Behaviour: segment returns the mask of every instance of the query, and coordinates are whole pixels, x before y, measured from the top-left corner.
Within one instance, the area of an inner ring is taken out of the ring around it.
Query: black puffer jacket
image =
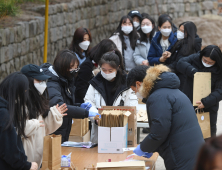
[[[54,68],[48,63],[41,66],[43,69],[45,74],[51,76],[47,83],[47,87],[49,95],[50,104],[50,108],[51,107],[57,104],[61,105],[66,102],[68,110],[66,113],[68,115],[63,118],[63,122],[62,126],[53,134],[61,134],[62,136],[62,142],[67,141],[68,141],[70,132],[71,130],[72,122],[72,118],[83,119],[83,118],[87,118],[89,113],[87,110],[80,108],[80,104],[75,103],[75,90],[74,81],[71,82],[64,78],[60,76],[59,78],[58,74],[52,69]]]
[[[21,137],[17,135],[15,128],[10,128],[6,130],[4,130],[9,120],[8,106],[8,102],[2,98],[0,96],[0,169],[3,170],[29,170],[31,167],[31,163],[27,161],[27,157],[24,150],[22,142]]]
[[[184,82],[184,80],[186,76],[178,71],[176,68],[176,66],[179,60],[184,57],[188,57],[186,56],[184,56],[183,53],[184,50],[187,49],[188,44],[187,43],[189,42],[185,41],[186,42],[182,45],[183,44],[176,43],[174,47],[173,46],[171,53],[172,51],[172,54],[170,58],[171,62],[172,63],[167,66],[175,73],[176,73],[180,80],[180,85],[179,89],[182,90]],[[196,53],[200,51],[201,49],[202,43],[202,39],[197,36],[195,39],[195,51]],[[189,54],[188,55],[189,57]]]
[[[169,72],[168,66],[159,65],[148,69],[147,74],[143,82],[142,88],[140,91],[144,98],[148,97],[146,104],[150,125],[150,134],[142,141],[140,145],[142,151],[147,152],[158,152],[163,159],[167,170],[192,170],[196,161],[196,157],[198,153],[199,149],[204,142],[203,136],[193,107],[190,101],[185,94],[181,92],[178,88],[180,84],[178,77],[173,73]]]
[[[219,106],[219,101],[221,101],[222,99],[222,75],[221,75],[217,72],[220,71],[216,63],[213,67],[205,68],[202,63],[202,58],[199,53],[197,53],[181,59],[178,63],[177,66],[177,70],[179,71],[186,76],[184,81],[183,79],[184,85],[182,91],[188,96],[192,103],[193,101],[193,78],[195,73],[198,72],[212,72],[211,77],[212,75],[211,82],[211,94],[205,98],[201,100],[203,104],[205,107],[204,111],[209,112],[210,112],[211,133],[212,137],[216,135],[216,132],[217,114]]]
[[[88,89],[89,85],[89,81],[93,78],[93,74],[92,73],[94,65],[89,57],[87,57],[85,61],[80,65],[80,71],[79,69],[78,75],[75,82],[76,90],[75,96],[76,102],[82,103],[84,102],[84,98]]]

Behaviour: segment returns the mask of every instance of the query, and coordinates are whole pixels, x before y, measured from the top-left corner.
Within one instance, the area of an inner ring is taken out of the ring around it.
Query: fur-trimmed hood
[[[147,71],[146,77],[143,79],[143,83],[142,86],[139,91],[141,95],[145,98],[148,98],[151,93],[156,90],[162,88],[166,88],[175,89],[179,88],[180,84],[180,81],[176,74],[172,73],[168,67],[162,64],[152,67],[150,67]]]

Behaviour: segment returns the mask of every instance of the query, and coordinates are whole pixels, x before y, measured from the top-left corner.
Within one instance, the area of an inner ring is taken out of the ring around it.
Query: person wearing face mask
[[[43,150],[43,140],[45,136],[54,132],[62,125],[63,119],[64,113],[67,111],[66,104],[59,106],[54,106],[49,109],[49,104],[47,88],[46,81],[51,77],[44,74],[43,70],[37,65],[30,64],[25,66],[20,71],[28,78],[29,82],[29,99],[27,102],[28,114],[28,119],[26,122],[25,133],[27,138],[22,137],[23,146],[26,154],[28,158],[28,161],[33,162],[37,162],[40,168],[42,162]]]
[[[179,25],[179,29],[177,32],[177,37],[178,41],[177,42],[174,46],[171,51],[170,64],[167,66],[171,68],[171,70],[175,72],[179,78],[181,82],[180,87],[179,89],[182,90],[184,83],[185,78],[183,74],[179,72],[176,68],[177,62],[182,58],[198,52],[201,50],[202,43],[202,39],[197,36],[197,30],[196,26],[193,22],[187,21],[188,22],[184,22]]]
[[[129,15],[133,20],[133,25],[137,30],[138,32],[140,28],[140,23],[142,19],[142,16],[139,11],[135,10],[131,11],[128,13],[128,17]]]
[[[187,95],[192,103],[193,103],[193,83],[194,75],[196,72],[210,72],[211,74],[211,93],[210,95],[204,98],[199,101],[194,101],[198,104],[199,104],[198,108],[202,109],[206,112],[210,112],[210,114],[211,136],[215,136],[216,134],[217,113],[219,108],[219,103],[222,99],[222,56],[221,51],[219,47],[214,45],[210,45],[206,47],[201,51],[199,53],[193,54],[187,57],[180,59],[176,66],[178,71],[184,74],[185,80],[183,80],[184,83],[182,91],[183,92]]]
[[[103,54],[107,52],[112,51],[116,48],[116,46],[112,40],[108,39],[104,39],[98,44],[90,50],[89,55],[85,61],[81,64],[80,69],[77,76],[75,83],[76,89],[75,98],[77,103],[82,103],[84,102],[84,98],[89,86],[89,82],[95,75],[95,70],[93,69],[100,70],[96,67],[98,67],[98,64]]]
[[[73,51],[76,55],[79,61],[79,65],[80,65],[85,61],[88,56],[90,49],[89,47],[92,40],[90,31],[86,28],[79,27],[81,28],[77,28],[74,34],[72,42],[70,45],[69,50]]]
[[[151,44],[149,52],[147,57],[150,65],[152,66],[158,64],[162,63],[163,64],[168,65],[170,61],[171,53],[170,51],[174,45],[177,41],[176,33],[175,35],[172,31],[172,27],[173,23],[172,22],[168,17],[164,17],[160,16],[158,20],[158,28],[159,30],[153,38],[151,42]]]
[[[133,26],[133,22],[131,17],[129,16],[123,16],[120,21],[119,25],[116,30],[110,38],[116,45],[118,49],[121,53],[124,59],[123,61],[124,67],[127,72],[129,71],[136,66],[136,63],[134,61],[133,56],[133,52],[134,52],[137,40],[139,38],[136,30]]]
[[[137,94],[143,98],[142,102],[146,103],[146,108],[149,122],[150,132],[136,148],[133,152],[139,156],[143,156],[152,155],[152,153],[157,152],[164,159],[164,163],[167,170],[192,170],[195,165],[196,159],[199,149],[204,142],[203,136],[193,107],[188,97],[178,89],[180,82],[176,74],[171,72],[169,68],[162,64],[160,64],[153,67],[143,66],[138,66],[130,71],[127,77],[127,86],[131,88]]]
[[[75,85],[74,87],[75,77],[76,77],[79,70],[79,61],[74,52],[73,52],[69,50],[63,50],[59,52],[58,53],[54,61],[53,65],[48,64],[48,63],[42,65],[41,67],[46,75],[50,76],[52,77],[48,79],[47,84],[48,91],[49,95],[49,106],[53,106],[57,104],[61,105],[65,103],[67,104],[67,114],[64,118],[63,116],[63,121],[62,126],[58,129],[53,133],[58,135],[58,134],[62,135],[62,142],[68,141],[70,132],[71,130],[72,122],[72,118],[81,119],[91,117],[93,117],[100,114],[94,112],[88,111],[92,104],[88,103],[76,103],[75,100]]]
[[[140,39],[138,40],[137,41],[136,47],[134,53],[133,52],[134,61],[136,64],[137,65],[149,65],[149,63],[147,59],[147,57],[150,47],[150,42],[151,42],[153,37],[155,34],[155,23],[153,19],[149,16],[144,16],[141,23],[141,29],[139,30],[140,34]]]
[[[99,63],[101,70],[89,83],[90,83],[90,85],[86,94],[85,99],[84,97],[85,102],[89,102],[93,105],[92,106],[89,111],[98,112],[97,110],[103,106],[137,106],[138,103],[137,98],[135,94],[131,89],[126,86],[126,76],[127,76],[123,68],[123,61],[122,57],[120,53],[116,48],[115,51],[105,53],[102,57]],[[91,138],[91,142],[96,143],[98,143],[98,127],[96,122],[91,118],[92,125]]]

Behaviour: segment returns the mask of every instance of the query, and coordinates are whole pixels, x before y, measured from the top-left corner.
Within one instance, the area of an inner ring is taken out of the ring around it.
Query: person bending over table
[[[193,169],[196,161],[196,157],[201,146],[204,142],[203,136],[197,119],[195,111],[188,97],[178,89],[180,85],[179,79],[175,74],[171,72],[167,66],[161,64],[153,67],[138,66],[130,71],[127,77],[127,86],[137,93],[137,96],[140,96],[146,104],[148,117],[150,126],[150,132],[133,152],[139,156],[143,156],[148,157],[149,153],[158,152],[160,156],[164,159],[165,166],[167,170],[177,169],[178,170],[189,170]]]

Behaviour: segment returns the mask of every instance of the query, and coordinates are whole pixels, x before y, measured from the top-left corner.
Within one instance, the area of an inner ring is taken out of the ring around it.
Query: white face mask
[[[143,33],[147,34],[151,32],[152,30],[152,26],[143,26],[142,28],[141,26],[141,31],[142,29]]]
[[[137,90],[136,95],[138,99],[143,99],[143,96],[139,93],[139,89],[137,88],[137,84],[136,86]],[[142,84],[141,85],[142,87]]]
[[[136,22],[133,22],[134,27],[136,28],[141,25],[140,24],[140,23],[135,21]]]
[[[214,65],[210,65],[204,62],[203,61],[202,59],[202,65],[203,63],[204,67],[212,67]]]
[[[160,31],[163,36],[167,37],[171,34],[172,30],[170,29],[161,29]]]
[[[177,39],[179,40],[184,39],[184,33],[178,30],[177,33]]]
[[[128,35],[129,34],[133,31],[133,27],[131,26],[122,26],[121,29],[124,33]]]
[[[46,82],[45,81],[38,83],[34,83],[35,88],[38,90],[41,95],[42,95],[47,87]]]
[[[101,74],[103,77],[104,78],[109,81],[110,81],[114,78],[116,77],[116,72],[113,72],[108,74],[104,73],[101,69]]]
[[[87,50],[89,45],[90,45],[90,41],[84,41],[80,43],[79,44],[80,48],[83,50]]]

